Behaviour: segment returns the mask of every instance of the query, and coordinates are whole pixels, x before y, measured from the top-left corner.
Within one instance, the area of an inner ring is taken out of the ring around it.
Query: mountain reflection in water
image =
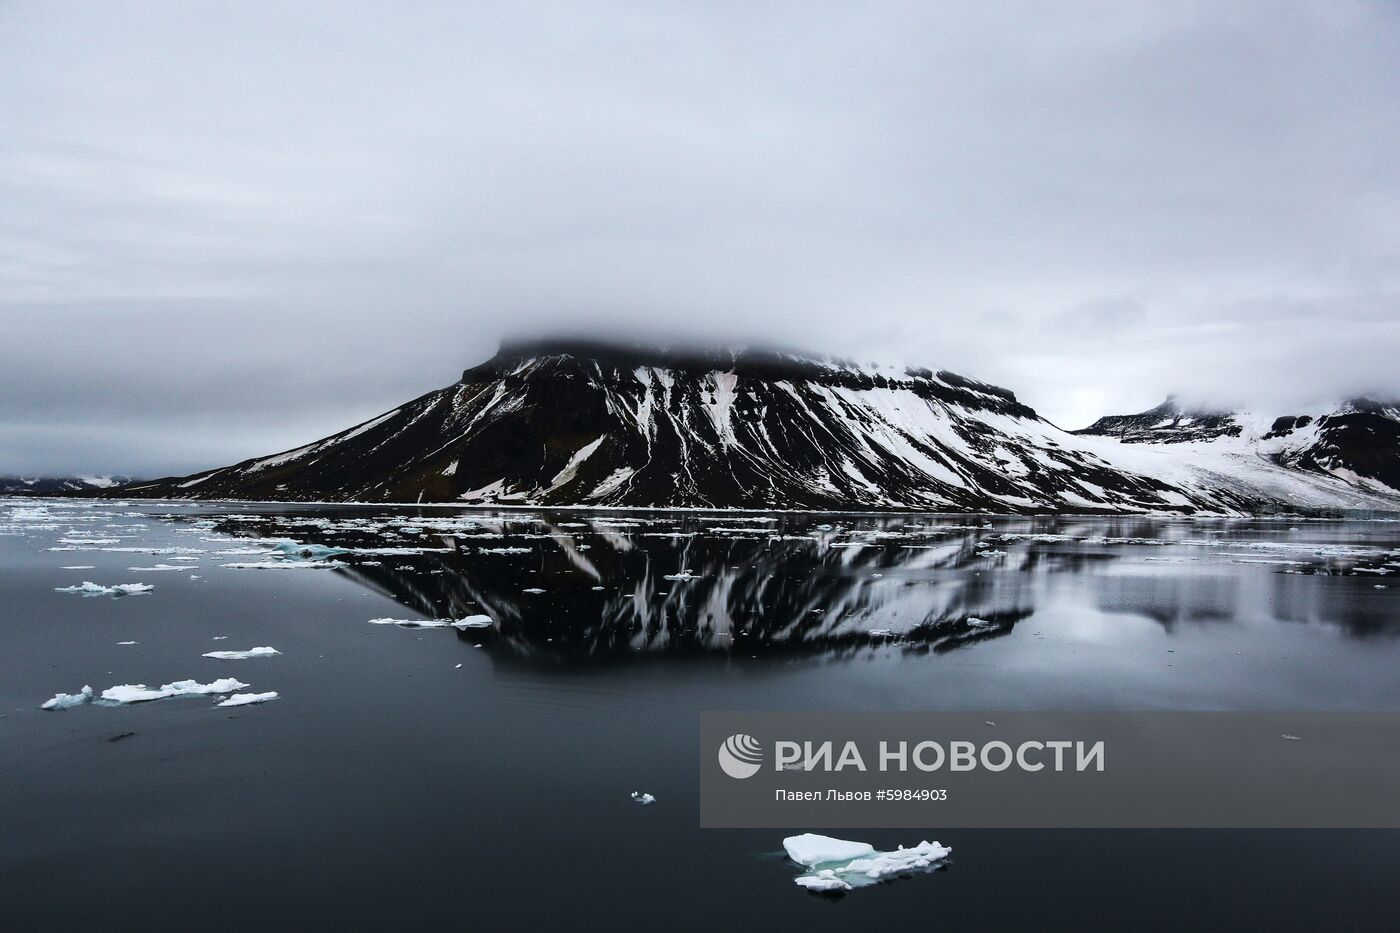
[[[489,643],[497,652],[542,660],[600,660],[665,655],[851,654],[875,645],[910,653],[944,652],[1000,637],[1073,586],[1092,589],[1088,602],[1098,611],[1142,615],[1169,629],[1181,622],[1229,622],[1241,615],[1241,599],[1268,606],[1278,621],[1317,621],[1316,575],[1387,575],[1396,553],[1385,523],[1357,538],[1356,526],[1308,522],[1304,542],[1284,523],[1251,521],[1194,522],[1144,518],[927,516],[849,517],[790,515],[762,518],[694,514],[602,515],[434,510],[402,515],[329,509],[301,513],[232,516],[219,521],[219,531],[269,541],[280,538],[350,549],[339,572],[399,602],[416,618],[455,618],[486,613],[495,628],[458,633],[467,641]],[[1353,601],[1331,601],[1324,618],[1355,635],[1395,633],[1397,615]],[[1241,581],[1247,578],[1265,590],[1242,596]]]

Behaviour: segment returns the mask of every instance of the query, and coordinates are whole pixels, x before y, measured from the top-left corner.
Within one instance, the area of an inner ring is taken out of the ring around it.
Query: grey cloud
[[[133,3],[0,5],[0,436],[0,469],[162,471],[220,464],[322,435],[448,381],[513,331],[562,329],[781,341],[850,356],[952,368],[1002,383],[1066,427],[1153,404],[1169,391],[1270,406],[1359,391],[1400,393],[1393,373],[1400,268],[1400,7],[1377,3],[1231,3],[678,4],[405,5]]]

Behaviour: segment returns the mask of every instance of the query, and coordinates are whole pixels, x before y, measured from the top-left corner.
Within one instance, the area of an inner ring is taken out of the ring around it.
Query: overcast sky
[[[182,473],[288,447],[351,424],[446,383],[491,354],[503,332],[632,332],[727,340],[767,339],[865,359],[946,367],[1007,386],[1057,424],[1077,428],[1103,413],[1143,410],[1172,390],[1197,398],[1279,407],[1340,393],[1400,391],[1400,3],[1350,0],[1054,3],[390,3],[0,2],[0,471]]]

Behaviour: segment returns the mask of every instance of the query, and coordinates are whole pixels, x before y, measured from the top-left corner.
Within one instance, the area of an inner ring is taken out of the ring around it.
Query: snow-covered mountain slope
[[[1254,488],[1263,493],[1304,504],[1343,483],[1358,496],[1388,499],[1400,496],[1400,405],[1361,398],[1280,416],[1254,413],[1183,409],[1172,397],[1161,405],[1140,414],[1104,417],[1076,434],[1084,438],[1112,438],[1112,446],[1095,448],[1118,464],[1171,479],[1224,488]]]
[[[1296,503],[1331,507],[1376,507],[1385,503],[1332,478],[1318,478],[1302,503],[1287,482],[1282,495],[1258,478],[1228,483],[1121,451],[1137,446],[1063,431],[1038,416],[1007,390],[944,371],[881,369],[772,351],[730,350],[683,351],[615,344],[547,341],[506,346],[492,360],[466,371],[459,382],[421,397],[345,431],[293,450],[200,474],[122,487],[122,495],[211,498],[785,509],[915,509],[1017,512],[1076,511],[1237,511]],[[1298,471],[1265,462],[1258,469],[1270,482]]]

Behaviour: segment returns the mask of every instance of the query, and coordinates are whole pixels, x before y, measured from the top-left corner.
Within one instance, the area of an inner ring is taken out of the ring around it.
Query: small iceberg
[[[870,844],[808,833],[784,839],[783,844],[789,859],[811,870],[793,880],[800,886],[815,892],[842,892],[874,884],[891,877],[916,871],[931,871],[951,853],[951,849],[936,842],[922,841],[917,846],[886,852],[876,851]]]
[[[119,596],[143,594],[153,590],[154,586],[150,584],[138,583],[104,586],[85,580],[81,585],[55,588],[57,592],[77,593],[86,596],[99,596],[104,595]]]
[[[453,619],[399,619],[384,617],[367,620],[370,624],[381,625],[393,625],[405,628],[437,628],[450,626],[455,624]]]
[[[261,646],[242,651],[235,650],[229,651],[216,651],[204,653],[202,657],[220,660],[240,660],[258,657],[265,657],[277,655],[282,653],[269,646]]]
[[[106,703],[119,705],[151,701],[175,696],[221,694],[230,693],[250,686],[232,678],[224,678],[205,684],[189,679],[165,684],[157,689],[152,689],[143,684],[118,685],[103,691],[100,699]]]
[[[643,806],[650,805],[656,802],[656,798],[651,793],[636,791],[631,792],[631,799]]]
[[[323,561],[327,558],[347,553],[346,549],[314,544],[302,544],[292,541],[285,541],[275,544],[271,551],[289,557],[315,561]]]
[[[275,560],[223,563],[222,567],[232,569],[252,569],[256,570],[271,569],[332,569],[346,566],[345,562],[334,560],[306,560],[283,559]]]
[[[237,693],[230,696],[217,703],[215,707],[234,707],[261,703],[277,699],[279,694],[275,691],[260,693]]]
[[[45,710],[63,710],[92,701],[93,691],[90,686],[85,685],[78,694],[60,693],[42,704],[41,708]]]

